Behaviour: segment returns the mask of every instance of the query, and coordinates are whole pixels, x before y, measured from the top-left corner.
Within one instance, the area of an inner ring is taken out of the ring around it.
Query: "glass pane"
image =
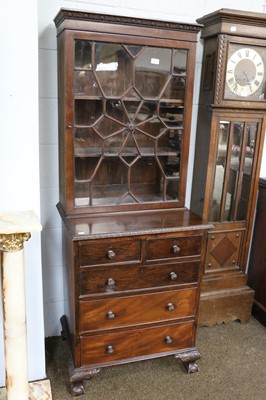
[[[138,108],[138,111],[134,119],[135,123],[140,123],[156,115],[157,115],[157,102],[149,101],[143,101],[141,107]]]
[[[115,97],[122,96],[125,91],[129,89],[132,85],[133,67],[132,60],[125,49],[120,44],[104,43],[95,43],[95,71],[105,96],[110,97]]]
[[[158,143],[157,154],[162,154],[165,152],[169,152],[180,153],[182,145],[182,131],[180,130],[167,130],[163,135],[162,134],[158,140]]]
[[[150,135],[156,137],[163,133],[166,129],[164,125],[160,119],[156,117],[151,119],[146,122],[142,123],[138,125],[138,130],[140,130],[145,133]]]
[[[124,129],[124,131],[110,137],[105,138],[104,141],[104,155],[107,156],[114,155],[119,156],[120,153],[124,142],[127,135],[127,133]]]
[[[166,179],[166,200],[177,200],[178,198],[179,183],[179,179]]]
[[[102,94],[94,74],[93,71],[88,71],[82,70],[84,71],[75,71],[74,75],[75,79],[75,94],[80,95],[101,96]]]
[[[128,121],[127,115],[122,102],[121,100],[107,100],[106,103],[106,111],[107,115],[116,120],[122,123],[127,123]]]
[[[122,198],[127,192],[128,185],[127,184],[128,167],[117,157],[105,157],[101,162],[92,180],[92,205],[118,204]]]
[[[92,50],[91,52],[92,47],[91,43],[87,41],[77,40],[75,42],[75,67],[78,68],[91,68],[91,64],[92,62],[91,58]]]
[[[97,119],[102,115],[103,110],[102,105],[102,101],[100,100],[75,100],[75,123],[78,125],[90,125],[94,124]]]
[[[75,182],[75,187],[74,185],[75,193],[75,206],[80,207],[89,206],[91,197],[90,192],[91,186],[89,182]]]
[[[172,77],[171,77],[165,89],[162,94],[162,98],[165,99],[175,99],[179,100],[183,102],[185,97],[185,92],[186,78],[184,77],[174,76]]]
[[[91,156],[100,155],[102,152],[102,144],[103,142],[99,135],[97,134],[93,128],[78,128],[80,129],[75,129],[75,156],[78,157],[85,157],[91,155]]]
[[[241,192],[238,204],[237,213],[237,220],[246,220],[246,215],[247,209],[250,190],[252,169],[253,165],[254,157],[254,151],[255,147],[258,128],[258,123],[247,123],[247,131],[245,151],[244,156],[245,156],[242,177],[242,183]]]
[[[99,160],[100,162],[100,157],[75,157],[75,180],[77,181],[90,180],[96,172],[97,171]]]
[[[164,173],[166,177],[179,177],[180,163],[180,159],[178,155],[172,154],[173,155],[163,156],[158,156],[158,160],[160,167]]]
[[[112,119],[108,117],[104,116],[103,115],[97,123],[96,123],[94,127],[97,131],[103,137],[107,137],[114,134],[115,133],[117,133],[124,129],[124,125],[120,124],[119,122]]]
[[[216,160],[216,164],[214,182],[213,192],[212,199],[210,217],[210,221],[219,221],[219,215],[220,217],[222,195],[225,175],[226,161],[230,128],[230,121],[221,121],[218,126],[218,139]]]
[[[130,190],[133,195],[139,202],[160,201],[164,200],[163,193],[164,188],[163,185],[164,178],[162,172],[157,163],[154,157],[143,157],[135,162],[130,169],[131,172],[130,177]]]
[[[228,180],[226,190],[226,196],[225,207],[224,211],[223,220],[229,221],[234,219],[234,215],[237,190],[239,178],[240,168],[240,161],[244,128],[244,123],[237,122],[233,123],[232,121],[233,126],[232,133],[233,137],[232,138],[232,144],[230,154],[230,166]]]
[[[184,110],[183,105],[177,104],[179,103],[169,102],[160,102],[160,116],[165,124],[169,127],[181,127],[183,126],[183,122]]]
[[[157,48],[147,47],[137,58],[135,64],[135,85],[137,89],[144,98],[159,97],[162,90],[167,81],[171,71],[171,49]]]
[[[174,58],[173,73],[176,74],[186,75],[187,61],[187,50],[177,49],[175,49],[174,52]]]

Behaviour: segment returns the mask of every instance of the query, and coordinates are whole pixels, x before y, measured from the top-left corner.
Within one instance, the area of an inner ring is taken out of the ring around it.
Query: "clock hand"
[[[246,78],[248,86],[249,85],[251,85],[251,80],[249,79],[247,74],[245,70],[243,73]]]

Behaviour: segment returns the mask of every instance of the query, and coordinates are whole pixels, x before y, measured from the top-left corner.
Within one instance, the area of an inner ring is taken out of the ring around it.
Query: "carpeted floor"
[[[79,400],[190,400],[266,400],[266,328],[252,317],[247,324],[241,324],[237,322],[211,327],[201,327],[198,332],[197,345],[201,354],[201,358],[198,362],[200,372],[193,374],[187,374],[184,370],[182,364],[171,356],[152,360],[105,368],[91,380],[86,381],[85,386],[86,393]],[[74,398],[68,393],[67,343],[58,337],[46,339],[47,361],[47,374],[51,382],[53,400],[69,400]]]

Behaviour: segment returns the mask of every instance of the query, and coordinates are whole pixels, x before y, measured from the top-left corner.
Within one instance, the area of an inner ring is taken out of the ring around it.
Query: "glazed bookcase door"
[[[67,176],[68,186],[73,185],[73,208],[77,213],[109,207],[115,210],[143,208],[150,206],[154,208],[171,208],[184,205],[187,157],[190,123],[186,124],[185,104],[192,101],[187,95],[189,48],[162,47],[162,42],[158,45],[138,45],[119,42],[80,39],[77,35],[72,40],[73,63],[68,62],[70,80],[67,84],[69,93],[73,92],[73,124],[67,124],[71,129],[73,137],[73,177]]]

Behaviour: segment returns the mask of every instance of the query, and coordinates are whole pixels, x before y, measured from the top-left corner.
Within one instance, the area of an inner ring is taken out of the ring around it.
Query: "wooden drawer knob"
[[[110,259],[114,259],[116,257],[116,253],[112,250],[109,250],[107,253],[107,257]]]
[[[177,274],[174,272],[170,272],[169,276],[172,281],[176,280],[177,278]]]
[[[113,354],[115,351],[112,345],[108,345],[107,348],[107,353],[109,354]]]
[[[109,287],[114,287],[116,283],[114,279],[110,278],[108,278],[107,285]]]
[[[166,307],[169,311],[171,311],[175,310],[175,305],[172,303],[168,303]]]
[[[165,338],[165,342],[168,344],[171,344],[173,342],[173,338],[172,340],[171,336],[167,335]]]
[[[175,245],[173,245],[172,248],[172,250],[174,254],[178,254],[180,251],[181,250],[179,246]]]
[[[110,310],[111,311],[108,311],[106,315],[107,319],[111,320],[115,318],[116,316],[114,312]]]

